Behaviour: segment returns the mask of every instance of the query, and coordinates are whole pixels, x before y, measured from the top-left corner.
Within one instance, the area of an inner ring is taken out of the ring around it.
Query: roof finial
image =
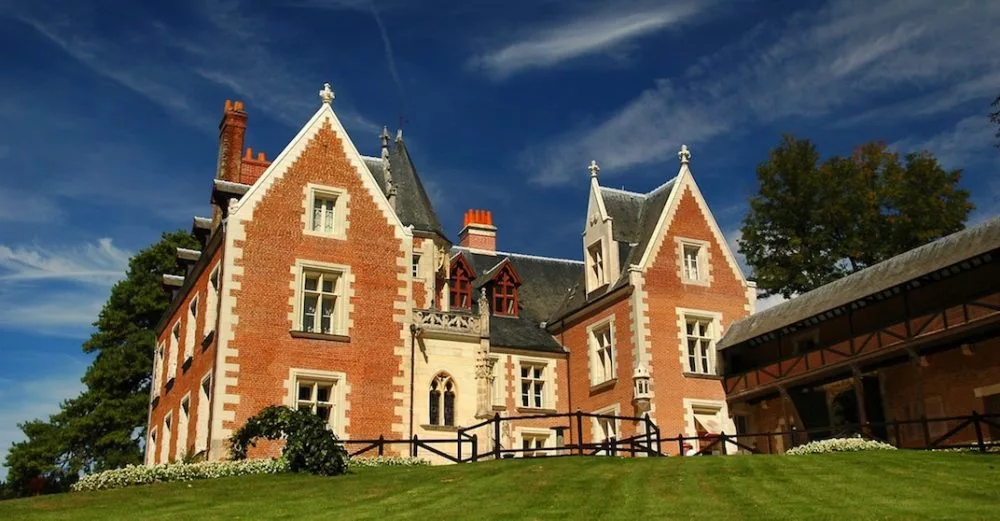
[[[323,90],[319,91],[319,95],[323,104],[331,104],[335,96],[333,91],[331,88],[329,83],[324,83]]]
[[[597,163],[596,160],[592,160],[589,166],[588,167],[589,172],[590,171],[592,179],[593,178],[597,178],[600,171],[600,168]]]
[[[680,164],[683,165],[690,163],[691,154],[687,146],[687,145],[682,144],[680,151],[678,154],[680,160]]]
[[[384,126],[380,135],[381,144],[383,148],[387,148],[389,143],[390,136],[388,131],[387,126]]]

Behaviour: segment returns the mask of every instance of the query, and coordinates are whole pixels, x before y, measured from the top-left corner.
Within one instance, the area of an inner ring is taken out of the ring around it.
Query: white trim
[[[201,302],[200,293],[196,292],[187,305],[187,326],[185,327],[184,360],[185,363],[193,358],[197,341],[197,324],[198,312]]]
[[[721,430],[727,434],[734,434],[736,431],[735,424],[730,416],[727,404],[725,400],[716,400],[689,398],[683,398],[685,429],[686,436],[694,437],[697,436],[697,430],[695,424],[695,409],[708,410],[713,410],[718,419]],[[728,454],[735,454],[739,447],[730,442],[726,448]],[[693,440],[694,451],[700,450],[700,440]]]
[[[578,260],[559,258],[542,256],[520,253],[507,252],[497,250],[499,251],[490,251],[489,254],[499,256],[521,257],[530,259],[547,261],[571,263],[574,264],[584,264],[584,261]],[[476,249],[465,246],[458,245],[454,245],[453,248],[460,250],[472,252],[478,251]],[[450,258],[453,259],[459,254],[456,254]]]
[[[154,426],[149,429],[145,451],[145,463],[147,466],[157,464],[160,448],[158,436],[158,426]]]
[[[306,271],[317,271],[329,273],[336,273],[338,277],[337,286],[335,292],[339,301],[336,310],[334,334],[349,336],[353,325],[353,313],[354,289],[355,277],[349,266],[345,265],[297,258],[292,266],[292,279],[291,284],[294,291],[291,304],[292,310],[288,316],[291,322],[290,330],[300,331],[302,327],[302,297],[304,278],[302,274]]]
[[[683,284],[703,286],[710,286],[714,280],[712,273],[711,254],[711,243],[707,241],[677,236],[675,237],[678,271],[677,269],[678,276]],[[692,247],[697,248],[697,278],[693,279],[689,277],[686,263],[686,257],[684,251],[685,247]]]
[[[514,448],[518,450],[523,450],[523,443],[525,435],[534,438],[545,438],[542,449],[532,450],[532,453],[540,453],[546,455],[553,455],[557,453],[555,445],[555,432],[551,429],[535,427],[515,427],[514,432]],[[523,457],[527,457],[525,452],[518,452],[517,454]]]
[[[209,273],[208,283],[206,289],[205,307],[204,322],[202,330],[202,338],[205,338],[212,331],[216,331],[219,313],[218,312],[218,304],[220,299],[219,290],[221,287],[221,262],[217,262],[212,268]],[[212,281],[213,277],[215,280],[214,288]]]
[[[181,399],[178,405],[178,419],[176,427],[177,433],[177,447],[176,456],[179,461],[185,455],[187,455],[188,439],[188,433],[190,425],[191,411],[191,394],[189,390]],[[187,412],[184,411],[184,406],[185,400],[187,403]]]
[[[515,390],[515,407],[523,409],[534,409],[547,410],[556,408],[556,378],[555,363],[553,359],[513,355],[515,363],[515,367],[516,371],[514,376]],[[542,407],[537,407],[531,405],[525,406],[522,401],[521,384],[522,375],[521,370],[523,366],[543,367],[542,376],[543,387],[542,398]]]
[[[209,435],[212,393],[212,382],[213,375],[211,371],[207,371],[198,382],[198,406],[196,409],[195,442],[194,447],[196,453],[207,450],[210,444]],[[207,379],[209,384],[207,392],[202,392]]]
[[[286,394],[285,405],[294,409],[298,407],[298,388],[297,383],[299,379],[333,383],[333,396],[331,396],[334,411],[331,413],[329,423],[332,431],[341,439],[348,439],[347,428],[350,422],[348,413],[350,406],[348,399],[350,388],[346,373],[334,371],[298,368],[293,367],[289,369],[288,378],[284,383]]]
[[[587,339],[588,351],[587,349],[588,380],[591,386],[599,385],[617,378],[618,368],[618,353],[615,320],[614,313],[587,326]],[[595,331],[599,329],[604,330],[606,327],[609,331],[611,346],[611,377],[600,379],[598,373],[599,369],[599,365],[596,359],[598,355],[598,346]]]
[[[1000,383],[996,383],[998,384],[994,384],[975,388],[973,391],[976,398],[981,398],[985,396],[990,396],[1000,394]]]
[[[175,426],[173,420],[173,411],[171,410],[165,413],[162,420],[163,429],[162,430],[163,435],[159,441],[161,442],[159,463],[168,463],[172,457],[170,453],[170,447],[172,440],[172,436]]]
[[[592,443],[596,444],[604,442],[607,438],[603,429],[601,423],[609,420],[591,417],[591,435]],[[594,411],[591,414],[602,415],[621,416],[621,406],[618,402],[614,404]],[[615,417],[614,421],[614,438],[617,440],[621,438],[621,420]],[[607,452],[603,455],[610,455]]]

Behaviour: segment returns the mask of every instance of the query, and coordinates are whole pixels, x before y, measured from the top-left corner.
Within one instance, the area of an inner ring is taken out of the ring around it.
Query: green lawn
[[[602,519],[654,520],[665,519],[711,519],[715,521],[745,519],[1000,519],[1000,455],[898,452],[801,456],[752,456],[634,459],[580,457],[505,461],[441,467],[367,469],[333,479],[303,475],[258,476],[155,485],[103,492],[69,494],[0,502],[0,519],[96,519],[420,519]]]

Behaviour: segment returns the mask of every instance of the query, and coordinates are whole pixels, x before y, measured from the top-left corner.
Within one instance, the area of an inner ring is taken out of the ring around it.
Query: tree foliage
[[[900,156],[882,143],[872,142],[861,145],[848,157],[834,156],[822,161],[812,141],[785,135],[781,142],[757,168],[759,191],[750,201],[750,209],[741,229],[740,249],[753,269],[758,286],[765,296],[779,294],[786,297],[805,292],[938,238],[962,229],[972,207],[967,190],[959,188],[961,170],[944,170],[932,155],[925,151]]]
[[[990,113],[990,121],[994,124],[998,125],[995,136],[998,140],[997,147],[1000,148],[1000,96],[998,96],[991,105],[995,110]]]
[[[323,475],[338,475],[346,472],[348,463],[348,455],[343,446],[329,429],[323,419],[307,410],[296,410],[283,406],[271,406],[261,410],[258,414],[251,418],[230,437],[232,459],[237,460],[246,459],[248,451],[259,438],[285,441],[282,457],[289,465],[289,469],[294,472],[307,472]]]
[[[83,345],[84,352],[97,355],[81,379],[86,389],[78,396],[63,402],[59,411],[46,421],[34,420],[19,425],[27,440],[13,444],[5,461],[8,468],[8,489],[23,492],[32,480],[44,478],[50,491],[66,490],[81,472],[94,472],[142,462],[155,341],[155,326],[169,305],[169,297],[160,287],[162,273],[182,274],[182,269],[177,267],[175,253],[176,247],[197,248],[197,242],[189,234],[178,231],[163,234],[158,242],[139,252],[130,259],[125,278],[115,284],[94,325],[96,330]]]

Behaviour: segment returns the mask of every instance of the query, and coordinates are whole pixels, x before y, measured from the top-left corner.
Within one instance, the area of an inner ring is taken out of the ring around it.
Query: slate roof
[[[485,274],[494,272],[497,266],[509,259],[522,282],[518,290],[519,317],[491,316],[491,345],[549,352],[565,352],[559,343],[540,325],[553,314],[562,301],[569,287],[583,278],[583,262],[573,260],[547,258],[515,253],[499,252],[495,255],[476,253],[461,247],[452,248],[452,255],[463,254],[477,276],[472,285],[475,291],[474,300],[478,300],[478,291],[490,280]]]
[[[413,225],[415,229],[438,234],[442,237],[447,238],[419,176],[404,142],[401,138],[397,138],[389,152],[389,161],[391,175],[396,188],[396,212],[404,225]],[[384,193],[386,192],[385,180],[381,159],[373,157],[362,157],[374,176],[376,181]]]
[[[985,253],[1000,249],[1000,217],[990,220],[978,226],[955,233],[896,256],[748,317],[733,324],[716,348],[722,350],[761,335],[843,306]]]
[[[582,308],[592,301],[628,284],[628,266],[639,263],[652,238],[657,223],[677,179],[676,177],[647,193],[639,193],[605,187],[600,188],[606,211],[613,221],[612,230],[612,238],[619,243],[619,278],[609,284],[605,290],[598,290],[587,296],[585,282],[582,272],[575,284],[568,289],[563,302],[549,319],[553,320],[566,316]]]

